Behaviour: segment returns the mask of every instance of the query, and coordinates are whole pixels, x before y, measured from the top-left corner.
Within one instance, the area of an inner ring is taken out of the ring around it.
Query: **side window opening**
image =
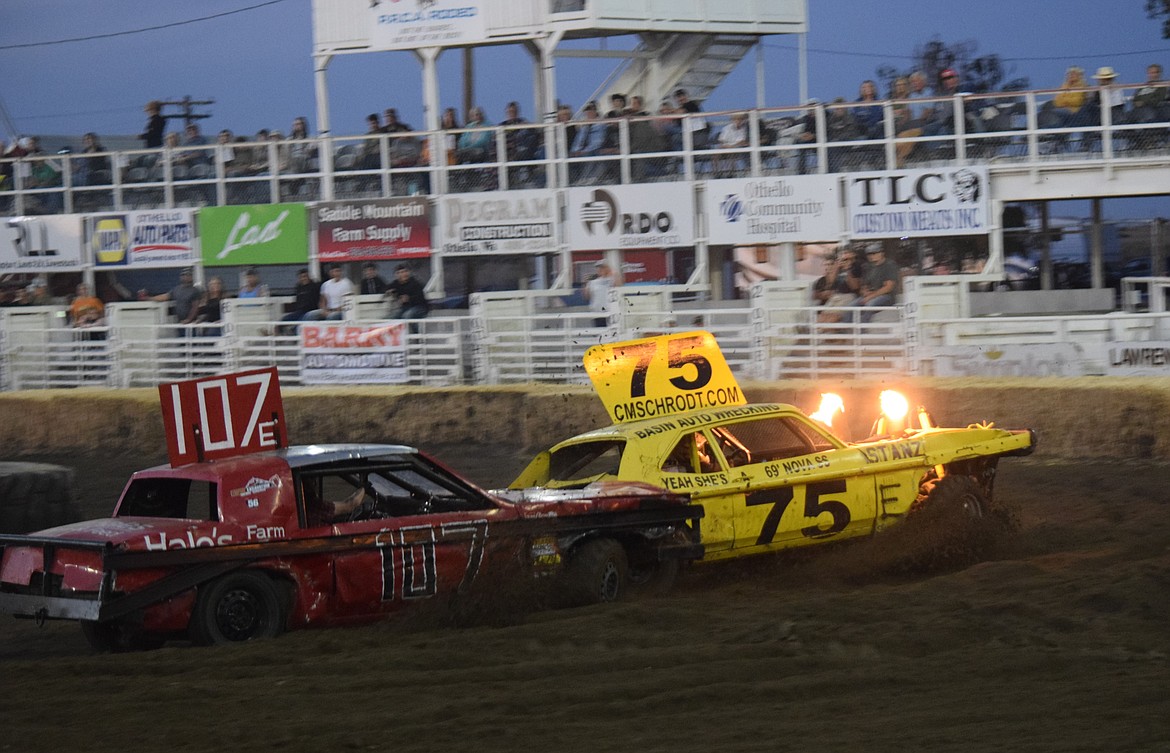
[[[708,473],[722,470],[711,450],[709,440],[704,432],[694,432],[682,436],[667,458],[662,467],[663,472],[678,473]]]
[[[150,517],[212,521],[218,521],[217,486],[212,482],[180,478],[142,478],[133,481],[125,494],[118,511],[118,517]]]
[[[833,445],[825,438],[806,430],[806,427],[790,418],[773,416],[724,426],[714,430],[723,452],[732,466],[764,462],[800,456],[819,451],[833,449]]]
[[[622,454],[625,448],[625,440],[605,440],[571,445],[557,450],[550,458],[550,479],[557,481],[579,481],[586,482],[600,475],[617,475],[620,469]]]

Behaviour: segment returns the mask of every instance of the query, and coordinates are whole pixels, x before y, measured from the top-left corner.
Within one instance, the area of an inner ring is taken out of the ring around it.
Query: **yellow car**
[[[986,424],[960,428],[935,428],[925,410],[909,412],[893,393],[882,398],[896,405],[874,425],[874,436],[860,442],[847,442],[834,435],[828,424],[832,411],[814,418],[786,404],[747,404],[710,333],[694,332],[595,347],[586,355],[586,367],[615,424],[568,439],[539,454],[513,482],[512,487],[576,488],[601,480],[643,481],[688,494],[705,509],[700,531],[706,559],[735,557],[871,534],[891,526],[917,510],[945,506],[961,510],[968,520],[988,515],[996,466],[1000,457],[1030,454],[1036,441],[1029,430],[1002,430]]]

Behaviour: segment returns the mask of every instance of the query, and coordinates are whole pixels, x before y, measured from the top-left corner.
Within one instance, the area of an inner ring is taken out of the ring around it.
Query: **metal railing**
[[[735,113],[649,115],[617,119],[243,143],[86,154],[31,155],[0,160],[0,216],[399,196],[769,175],[859,171],[934,164],[1051,165],[1056,162],[1164,161],[1170,153],[1170,105],[1141,106],[1143,86],[1114,87],[1126,104],[1112,107],[1099,89],[1083,90],[1086,102],[1075,114],[1055,106],[1056,90],[961,95],[908,101],[850,102],[747,110],[748,139],[743,143],[720,147],[717,136]],[[609,129],[605,147],[592,152],[574,151],[574,134],[587,126]],[[699,116],[708,123],[706,148],[689,125]]]

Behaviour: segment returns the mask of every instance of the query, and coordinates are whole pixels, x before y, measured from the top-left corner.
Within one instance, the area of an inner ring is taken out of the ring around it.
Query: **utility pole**
[[[207,106],[215,104],[215,100],[192,100],[190,96],[186,95],[180,100],[167,100],[160,102],[164,107],[171,106],[179,108],[180,112],[176,114],[169,114],[163,113],[163,117],[167,119],[183,119],[184,126],[189,125],[198,120],[212,117],[210,113],[198,113],[193,109],[197,106]]]

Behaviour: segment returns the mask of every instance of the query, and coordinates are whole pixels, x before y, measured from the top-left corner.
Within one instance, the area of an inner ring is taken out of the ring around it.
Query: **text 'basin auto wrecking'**
[[[703,510],[684,496],[642,483],[604,482],[573,490],[522,490],[499,495],[482,490],[412,447],[388,444],[286,445],[285,424],[276,369],[264,369],[159,386],[171,464],[139,471],[128,482],[110,518],[70,524],[24,536],[0,535],[0,612],[36,619],[76,619],[95,648],[113,650],[153,647],[175,637],[211,645],[274,636],[286,629],[367,622],[427,604],[482,604],[518,588],[542,601],[571,605],[611,601],[630,591],[667,589],[680,561],[701,556],[697,526]]]
[[[848,443],[831,430],[832,417],[844,407],[838,395],[824,394],[820,410],[810,416],[787,404],[748,404],[711,333],[696,331],[595,346],[584,355],[585,367],[614,424],[567,439],[536,456],[511,486],[516,487],[580,488],[607,479],[645,482],[689,495],[706,510],[700,525],[705,560],[744,556],[873,534],[905,519],[928,519],[923,510],[955,509],[955,526],[985,519],[990,516],[994,476],[999,457],[1030,454],[1036,441],[1031,430],[1003,430],[986,423],[960,428],[936,427],[925,409],[912,410],[900,392],[882,392],[882,413],[866,440]]]

